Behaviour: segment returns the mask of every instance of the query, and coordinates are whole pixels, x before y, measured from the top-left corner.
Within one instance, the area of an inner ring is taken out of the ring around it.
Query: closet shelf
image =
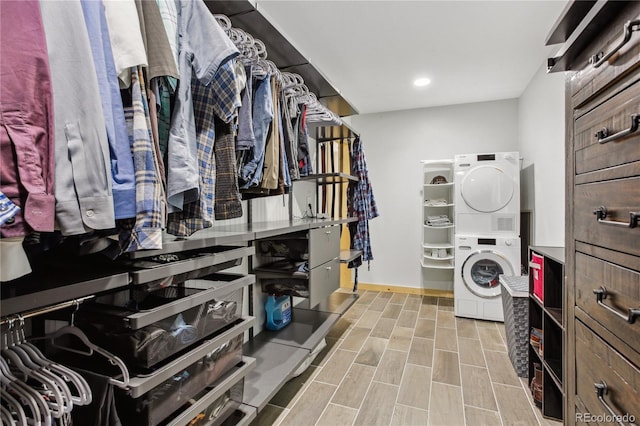
[[[442,260],[438,260],[422,260],[421,264],[423,268],[438,269],[450,270],[454,269],[453,261],[442,258]]]
[[[444,257],[436,257],[425,255],[424,254],[424,259],[432,260],[436,261],[440,261],[453,260],[454,258],[454,256],[453,255],[449,255]]]
[[[455,206],[455,204],[454,203],[450,203],[437,205],[431,205],[425,202],[424,205],[424,207],[433,208],[447,208]]]
[[[340,263],[348,263],[356,259],[362,255],[362,250],[341,250],[340,253]]]
[[[425,225],[423,226],[427,229],[449,229],[454,228],[454,224],[449,224],[451,225],[441,226],[435,226]]]
[[[439,248],[447,249],[454,248],[454,245],[451,243],[430,243],[426,242],[423,244],[423,248],[434,248],[441,249]]]
[[[316,174],[305,176],[300,178],[300,180],[316,180],[318,184],[329,184],[346,183],[351,181],[355,182],[359,181],[357,177],[349,175],[345,173],[324,173],[322,174]]]
[[[424,187],[432,188],[439,187],[451,187],[455,184],[452,182],[448,182],[450,183],[431,184],[424,184]]]

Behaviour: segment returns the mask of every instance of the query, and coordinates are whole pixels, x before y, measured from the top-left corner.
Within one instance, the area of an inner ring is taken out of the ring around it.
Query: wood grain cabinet
[[[559,50],[558,56],[548,60],[549,71],[566,71],[566,293],[565,304],[566,320],[565,371],[573,373],[566,375],[565,423],[570,424],[639,424],[640,417],[640,1],[599,1],[595,2],[569,2],[552,33],[559,34],[569,21],[574,23],[561,39],[564,43]],[[576,8],[577,3],[590,4],[586,7]],[[571,15],[580,8],[580,16]]]

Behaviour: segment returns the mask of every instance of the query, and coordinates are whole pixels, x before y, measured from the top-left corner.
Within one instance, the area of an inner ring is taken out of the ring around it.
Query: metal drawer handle
[[[615,315],[629,323],[633,324],[638,316],[640,316],[640,308],[628,308],[627,315],[624,314],[617,311],[603,302],[607,297],[607,292],[606,287],[602,286],[598,289],[593,290],[593,292],[596,296],[597,302],[598,305],[606,309]]]
[[[636,31],[640,29],[640,20],[634,20],[632,21],[628,21],[624,24],[623,31],[623,35],[622,39],[618,45],[616,46],[606,54],[602,52],[592,56],[589,61],[595,69],[599,67],[610,58],[630,40],[633,31]]]
[[[637,131],[640,126],[640,114],[633,114],[630,116],[631,120],[631,124],[629,128],[616,133],[612,135],[609,135],[609,129],[605,127],[594,134],[594,137],[598,139],[598,143],[603,144],[617,140],[625,137]]]
[[[592,211],[596,216],[598,224],[599,223],[620,226],[631,228],[637,228],[640,217],[640,212],[629,212],[630,217],[628,223],[616,221],[606,220],[608,214],[608,210],[605,206],[601,206],[596,209]]]
[[[599,400],[609,413],[614,421],[621,426],[627,426],[622,420],[629,416],[623,416],[616,413],[609,405],[604,399],[604,395],[607,395],[608,391],[607,385],[603,380],[599,383],[594,383],[595,390]],[[629,423],[628,426],[636,426],[636,423]]]

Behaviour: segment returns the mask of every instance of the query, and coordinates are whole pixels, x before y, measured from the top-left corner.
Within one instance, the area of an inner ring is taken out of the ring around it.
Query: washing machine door
[[[496,212],[504,208],[511,200],[515,192],[513,179],[506,174],[501,168],[493,165],[484,165],[471,168],[465,175],[460,185],[460,193],[465,203],[471,208],[476,211],[484,213],[491,213]]]
[[[513,275],[513,267],[504,257],[494,251],[489,250],[487,251],[478,251],[473,253],[464,261],[461,272],[464,284],[475,295],[486,298],[498,297],[501,293],[499,279],[499,274]]]

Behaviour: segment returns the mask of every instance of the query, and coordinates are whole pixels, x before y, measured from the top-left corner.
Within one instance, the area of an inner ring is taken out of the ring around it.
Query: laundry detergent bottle
[[[291,302],[289,296],[281,296],[269,295],[265,304],[266,318],[266,328],[269,330],[279,330],[283,328],[291,322]]]

